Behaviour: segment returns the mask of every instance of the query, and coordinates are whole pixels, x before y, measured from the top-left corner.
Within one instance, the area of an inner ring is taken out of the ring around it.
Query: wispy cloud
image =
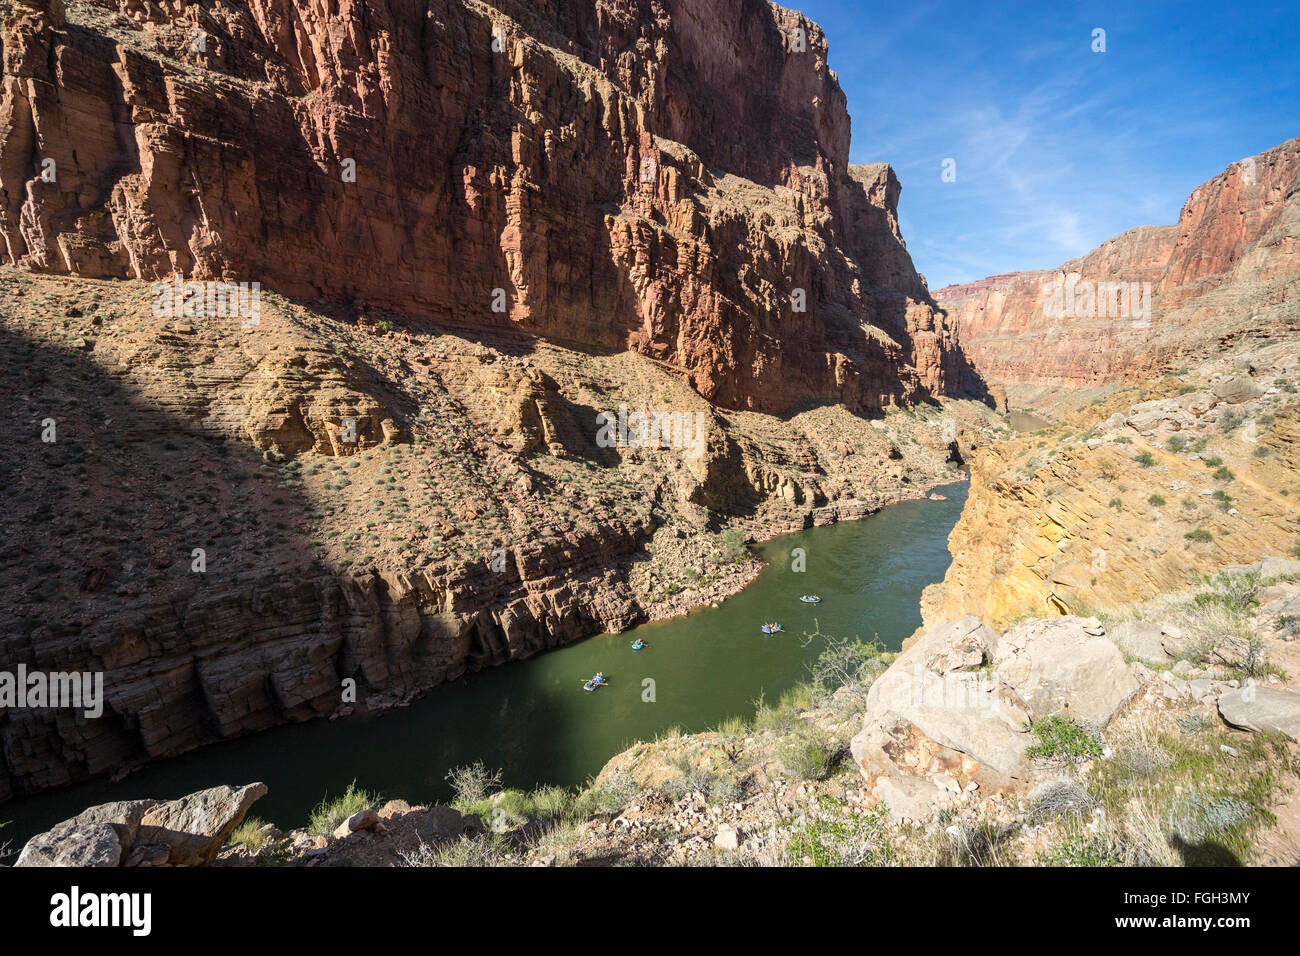
[[[1244,13],[1203,2],[1173,5],[1091,4],[1062,11],[1027,2],[991,9],[935,0],[900,15],[891,7],[868,12],[851,0],[809,0],[800,7],[825,27],[854,122],[853,160],[893,163],[904,186],[899,216],[914,259],[934,287],[999,272],[1054,266],[1135,225],[1174,222],[1188,191],[1229,164],[1300,133],[1300,84],[1294,68],[1294,50],[1300,47],[1300,20],[1281,3],[1255,3]],[[1092,52],[1092,29],[1106,29],[1107,52]],[[956,161],[956,182],[940,178],[945,158]]]

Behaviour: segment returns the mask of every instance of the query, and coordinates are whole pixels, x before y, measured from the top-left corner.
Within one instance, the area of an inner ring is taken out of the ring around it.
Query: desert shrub
[[[1029,812],[1030,818],[1038,820],[1088,816],[1097,805],[1096,801],[1084,785],[1078,781],[1071,778],[1057,778],[1043,782],[1030,793],[1031,806]]]
[[[573,800],[571,793],[565,788],[554,786],[544,786],[533,791],[531,795],[536,819],[543,821],[559,820],[565,816],[571,808]]]
[[[575,800],[575,811],[582,816],[618,812],[642,794],[643,789],[629,774],[618,772],[610,775],[598,786],[588,788]]]
[[[848,810],[839,802],[824,798],[824,813],[814,811],[799,822],[787,839],[779,858],[772,861],[775,865],[831,867],[846,866],[880,866],[896,863],[895,851],[890,841],[886,808],[878,806],[868,811]]]
[[[1225,433],[1233,431],[1241,425],[1246,420],[1246,414],[1241,410],[1229,408],[1223,408],[1219,417],[1219,428]]]
[[[880,645],[856,640],[831,639],[816,661],[808,667],[813,685],[819,693],[815,696],[827,700],[838,690],[844,687],[848,696],[859,702],[864,698],[871,684],[886,667],[888,662]]]
[[[448,772],[445,779],[451,786],[454,795],[451,805],[462,812],[474,812],[463,808],[477,807],[494,794],[501,790],[501,771],[488,771],[481,760],[472,764],[454,768]]]
[[[1040,741],[1026,749],[1026,756],[1033,758],[1064,758],[1075,759],[1100,756],[1102,747],[1097,734],[1067,718],[1052,716],[1036,722],[1031,728]]]
[[[952,825],[940,831],[933,865],[949,867],[990,867],[1006,865],[1006,846],[1014,836],[1015,830],[1013,826],[998,826],[984,822],[972,825]]]
[[[678,765],[682,772],[679,776],[667,780],[659,787],[662,793],[673,802],[679,802],[693,793],[700,793],[709,803],[718,804],[734,802],[742,796],[742,789],[737,781],[725,772],[693,767],[683,761]]]
[[[409,867],[490,867],[505,866],[511,864],[510,853],[511,845],[507,838],[495,833],[490,832],[479,835],[464,836],[457,840],[434,844],[423,843],[414,851],[402,854],[403,865]]]
[[[788,772],[800,780],[823,780],[830,776],[843,757],[847,748],[828,732],[810,723],[802,723],[780,743],[778,755],[782,764]]]
[[[1109,835],[1088,830],[1080,830],[1066,834],[1061,841],[1039,854],[1037,861],[1038,865],[1056,867],[1113,867],[1124,866],[1128,862],[1122,848]]]
[[[728,738],[740,736],[746,733],[748,729],[748,723],[743,717],[737,716],[731,716],[723,720],[714,728],[717,733],[724,737]]]
[[[1221,573],[1211,578],[1202,579],[1203,588],[1179,612],[1194,643],[1193,651],[1196,658],[1212,658],[1230,667],[1239,668],[1249,675],[1260,673],[1265,665],[1263,638],[1256,632],[1250,618],[1250,612],[1257,602],[1256,596],[1261,585],[1259,573]]]
[[[227,839],[227,845],[243,844],[250,853],[256,855],[268,842],[267,835],[261,832],[263,828],[267,826],[266,822],[254,817],[246,817]]]
[[[1148,503],[1154,507],[1160,507],[1166,505],[1166,501],[1160,494],[1151,494],[1148,499]]]
[[[355,779],[348,786],[343,795],[332,800],[326,797],[314,808],[310,816],[307,830],[314,835],[329,836],[344,821],[356,813],[367,808],[376,806],[382,802],[382,798],[379,794],[357,789]]]
[[[1156,460],[1150,451],[1143,451],[1133,458],[1133,459],[1139,466],[1145,468],[1153,466]]]
[[[1184,536],[1187,540],[1200,543],[1207,543],[1211,541],[1213,537],[1211,532],[1199,528],[1187,533]]]
[[[791,728],[800,713],[812,708],[817,691],[811,685],[800,684],[782,693],[776,705],[769,705],[761,698],[755,703],[756,709],[753,725],[756,731],[773,731],[782,733]]]
[[[748,552],[743,533],[735,529],[729,529],[721,534],[721,546],[726,559],[734,563],[748,556]]]
[[[1176,799],[1169,812],[1169,832],[1187,844],[1197,844],[1238,831],[1257,817],[1262,811],[1251,803],[1239,796],[1228,794],[1211,795],[1202,793],[1183,794]]]

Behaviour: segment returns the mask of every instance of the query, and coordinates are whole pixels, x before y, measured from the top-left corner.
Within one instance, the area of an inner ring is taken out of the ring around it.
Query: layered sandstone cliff
[[[962,341],[976,365],[988,378],[1008,385],[1082,388],[1099,384],[1138,381],[1210,356],[1227,343],[1257,335],[1280,335],[1300,326],[1300,141],[1296,139],[1234,164],[1188,196],[1177,225],[1136,227],[1057,269],[1006,274],[939,290],[934,295],[957,322]],[[1103,294],[1103,283],[1149,285],[1151,307],[1146,315],[1146,296],[1133,305]]]
[[[1239,347],[1203,366],[1141,386],[1129,386],[1076,412],[1059,425],[980,450],[971,460],[971,494],[948,543],[955,558],[944,579],[924,591],[921,611],[928,626],[970,614],[999,629],[1027,615],[1076,614],[1109,610],[1187,586],[1196,577],[1226,565],[1250,563],[1260,553],[1300,556],[1300,370],[1300,345],[1294,340]]]
[[[0,157],[0,231],[10,263],[85,276],[154,279],[173,275],[253,281],[288,294],[487,326],[509,326],[588,349],[640,351],[679,372],[708,400],[726,407],[783,412],[810,402],[840,402],[858,412],[972,385],[949,326],[913,268],[897,228],[898,182],[887,165],[849,166],[849,117],[818,27],[797,13],[757,0],[674,0],[670,3],[360,0],[332,4],[246,0],[213,8],[180,1],[74,0],[19,0],[6,18]]]

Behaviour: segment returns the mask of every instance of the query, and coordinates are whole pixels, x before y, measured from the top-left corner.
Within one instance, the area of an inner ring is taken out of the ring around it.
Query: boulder
[[[1090,634],[1084,621],[1076,617],[1027,621],[1004,634],[998,642],[998,662],[993,674],[996,680],[1014,691],[1025,704],[1034,721],[1051,716],[1066,716],[1076,721],[1100,728],[1105,726],[1140,689],[1138,681],[1129,670],[1117,646],[1109,637]]]
[[[118,802],[94,807],[27,841],[15,866],[203,866],[211,863],[252,804],[268,791],[264,784],[256,783],[239,788],[215,787],[172,801],[143,800]]]
[[[1025,752],[1033,741],[1031,722],[1059,714],[1099,728],[1108,723],[1142,686],[1099,620],[1071,617],[1029,621],[999,636],[973,615],[933,627],[902,652],[875,682],[867,694],[862,730],[852,739],[851,750],[871,796],[888,807],[892,819],[923,820],[967,791],[1004,792],[1022,789],[1032,774]],[[1165,631],[1154,625],[1141,625],[1125,631],[1146,653],[1165,655]]]
[[[1193,417],[1181,407],[1177,398],[1145,401],[1131,408],[1125,420],[1128,425],[1142,435],[1149,435],[1161,427],[1177,431],[1191,427],[1194,423]]]
[[[356,832],[374,829],[379,822],[379,814],[372,808],[367,808],[353,814],[341,823],[334,831],[333,836],[337,839],[343,839]]]
[[[1220,714],[1227,723],[1235,727],[1257,733],[1264,732],[1281,733],[1293,741],[1300,741],[1300,693],[1259,686],[1248,687],[1227,692],[1219,698],[1218,707]]]
[[[1024,752],[1030,742],[1026,733],[1030,720],[1020,700],[991,680],[984,665],[991,661],[997,645],[997,634],[973,616],[936,626],[897,658],[868,691],[862,731],[851,741],[851,751],[876,798],[883,799],[877,783],[884,778],[934,777],[946,774],[963,785],[973,780],[990,790],[1007,789],[1026,769]],[[918,784],[896,782],[885,785],[897,802],[930,791]],[[932,781],[926,780],[937,794],[941,790]]]
[[[91,807],[75,817],[58,824],[49,831],[32,837],[24,847],[14,865],[18,867],[53,866],[75,866],[116,867],[122,865],[128,848],[133,844],[143,814],[158,802],[153,800],[122,801]]]
[[[1263,396],[1263,389],[1258,385],[1244,378],[1238,377],[1232,377],[1215,382],[1211,387],[1211,391],[1219,400],[1228,404],[1241,404]]]
[[[1300,561],[1274,556],[1263,558],[1259,565],[1261,577],[1266,580],[1272,578],[1288,575],[1300,574]]]

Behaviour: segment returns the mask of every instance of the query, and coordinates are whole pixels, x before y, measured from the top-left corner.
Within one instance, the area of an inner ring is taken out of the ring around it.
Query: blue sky
[[[933,289],[995,273],[1056,266],[1134,225],[1174,223],[1189,192],[1233,163],[1300,134],[1300,6],[1292,2],[1210,3],[987,3],[941,0],[886,4],[833,0],[783,0],[823,26],[853,120],[852,162],[889,161],[903,183],[900,223],[914,261]],[[1105,29],[1106,53],[1092,53],[1093,29]],[[943,160],[955,159],[955,182],[942,182]]]

